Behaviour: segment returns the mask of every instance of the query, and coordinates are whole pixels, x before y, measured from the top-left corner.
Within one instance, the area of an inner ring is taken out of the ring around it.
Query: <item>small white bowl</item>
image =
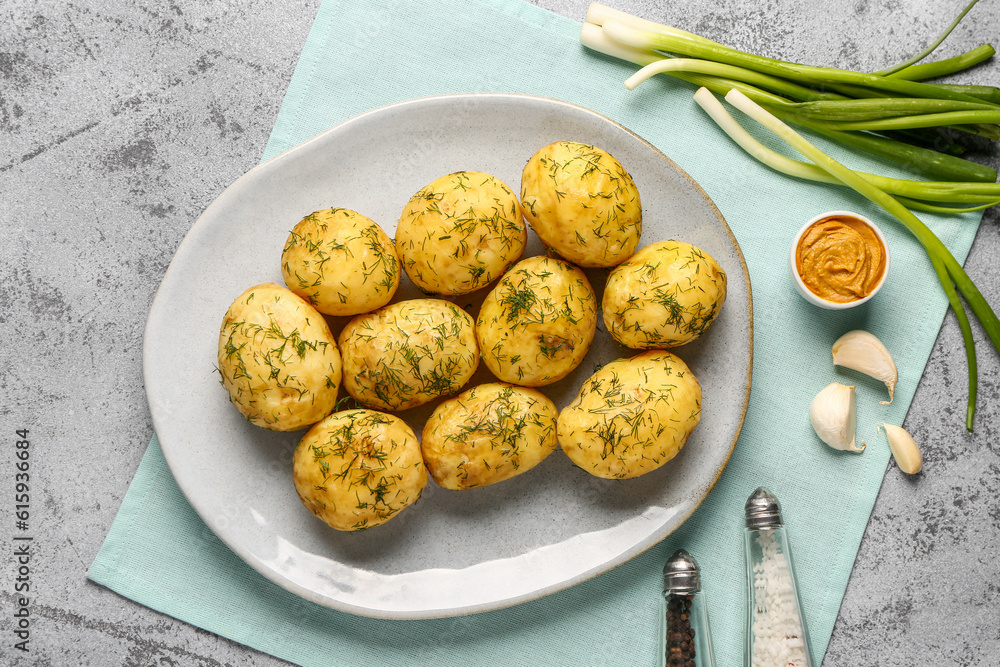
[[[829,211],[816,216],[805,223],[795,236],[792,242],[789,255],[790,269],[793,281],[798,291],[806,301],[822,308],[833,310],[845,310],[864,304],[876,295],[884,285],[890,269],[890,253],[887,241],[878,226],[866,217],[850,211]],[[885,255],[885,268],[879,282],[871,292],[863,298],[848,302],[835,302],[824,299],[814,293],[806,286],[797,270],[796,252],[800,239],[807,229],[815,223],[829,217],[851,217],[864,223],[872,229],[882,244]]]

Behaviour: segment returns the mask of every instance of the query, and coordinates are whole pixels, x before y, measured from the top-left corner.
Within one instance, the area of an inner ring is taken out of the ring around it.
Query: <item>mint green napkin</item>
[[[399,622],[356,617],[305,602],[264,579],[243,563],[208,530],[180,493],[153,438],[108,536],[89,573],[90,578],[142,604],[260,650],[302,665],[619,665],[631,667],[657,664],[657,608],[663,561],[681,546],[701,562],[719,665],[741,663],[745,587],[742,550],[743,502],[758,485],[767,486],[782,502],[797,567],[816,665],[824,654],[862,535],[889,459],[889,449],[875,425],[882,420],[901,425],[948,305],[922,250],[898,225],[852,192],[792,180],[761,167],[727,140],[692,101],[693,88],[668,79],[654,80],[629,93],[621,83],[634,68],[587,51],[578,44],[579,24],[516,0],[383,0],[359,2],[328,0],[320,7],[263,157],[271,157],[362,111],[392,102],[432,94],[486,90],[531,93],[582,104],[615,119],[652,142],[693,176],[714,200],[732,228],[746,256],[754,295],[755,339],[752,399],[741,438],[727,469],[707,501],[685,525],[662,544],[614,570],[564,592],[504,610],[451,619]],[[785,252],[796,229],[816,213],[850,208],[877,220],[886,232],[893,255],[892,273],[883,292],[865,307],[837,314],[810,307],[792,290]],[[834,380],[858,385],[859,437],[870,443],[863,455],[835,452],[818,441],[808,422],[808,404],[820,389]],[[884,407],[885,387],[858,374],[832,368],[829,346],[843,331],[865,327],[884,340],[896,359],[901,373],[894,403]],[[968,253],[980,218],[974,214],[948,219],[924,215],[924,219],[961,260]],[[833,152],[856,168],[880,168],[832,147]]]

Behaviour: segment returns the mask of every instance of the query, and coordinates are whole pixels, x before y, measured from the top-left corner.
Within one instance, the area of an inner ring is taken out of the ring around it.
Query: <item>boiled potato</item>
[[[463,295],[484,287],[498,277],[521,256],[526,244],[527,233],[518,198],[508,186],[492,175],[474,171],[461,171],[438,178],[415,193],[405,206],[398,222],[395,237],[397,252],[410,279],[426,293],[448,295]]]
[[[232,403],[250,422],[270,430],[281,431],[297,430],[318,422],[334,409],[341,380],[341,358],[336,341],[323,316],[309,304],[286,288],[274,283],[265,283],[248,289],[233,302],[223,318],[218,344],[218,367]]]
[[[670,240],[648,245],[613,270],[608,279],[602,301],[603,318],[609,333],[621,344],[634,349],[665,349],[689,343],[704,333],[714,321],[726,298],[726,274],[711,256],[689,243]]]
[[[559,141],[544,147],[529,159],[522,172],[520,197],[525,217],[542,242],[564,258],[581,267],[613,267],[632,255],[638,245],[642,227],[642,212],[639,194],[631,177],[618,161],[606,151],[591,145],[570,141]]]
[[[621,359],[608,363],[583,383],[577,397],[563,409],[558,418],[558,441],[565,454],[579,467],[597,477],[621,479],[636,477],[661,467],[679,452],[700,420],[702,394],[699,382],[684,362],[669,351],[649,351],[628,359]]]
[[[344,360],[344,385],[349,394],[365,406],[386,410],[403,410],[420,405],[438,397],[456,394],[470,379],[478,367],[479,355],[472,317],[458,306],[442,299],[413,299],[392,304],[376,311],[356,316],[345,327],[340,334],[340,345]]]
[[[311,428],[299,442],[293,456],[293,482],[300,500],[316,516],[335,529],[343,531],[364,530],[384,523],[417,500],[426,486],[428,477],[416,436],[407,424],[397,417],[376,411],[359,409],[335,412]]]
[[[537,390],[503,383],[486,383],[475,387],[441,403],[426,422],[421,436],[421,447],[425,463],[431,476],[438,485],[451,490],[461,490],[490,485],[513,477],[533,468],[548,456],[557,447],[556,430],[557,409],[551,400]]]
[[[595,335],[597,322],[597,302],[589,281],[580,269],[561,259],[535,255],[521,261],[508,271],[483,301],[477,320],[476,331],[484,363],[499,380],[523,386],[541,386],[553,383],[565,377],[583,360]]]
[[[308,301],[320,312],[334,316],[349,316],[377,309],[389,303],[398,288],[402,269],[392,240],[372,219],[351,210],[340,207],[313,212],[297,223],[288,236],[281,257],[281,269],[284,280],[289,289]]]

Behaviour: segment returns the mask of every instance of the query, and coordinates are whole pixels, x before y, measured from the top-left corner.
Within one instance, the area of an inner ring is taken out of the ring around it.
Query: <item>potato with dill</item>
[[[538,390],[501,383],[486,383],[472,388],[438,405],[425,424],[421,439],[421,447],[425,463],[431,476],[439,486],[452,490],[463,490],[494,484],[524,473],[540,463],[557,447],[556,430],[557,410],[553,402]]]
[[[465,295],[488,285],[519,259],[526,245],[527,233],[518,198],[508,186],[492,175],[475,171],[460,171],[437,178],[413,195],[404,208],[396,228],[395,239],[397,251],[406,272],[415,285],[426,293],[446,295]]]
[[[370,410],[359,409],[335,412],[312,427],[299,442],[293,455],[293,482],[300,500],[312,513],[334,529],[342,531],[359,531],[383,524],[419,499],[429,479],[416,436],[407,424],[395,416]]]
[[[439,397],[455,394],[466,384],[478,368],[479,350],[475,335],[473,318],[461,308],[446,300],[429,298],[402,301],[353,318],[342,330],[339,341],[344,360],[344,385],[350,395],[367,407],[394,411],[412,408]]]
[[[323,316],[304,300],[283,286],[273,283],[266,283],[249,288],[234,300],[223,318],[218,342],[218,369],[231,401],[250,422],[269,430],[293,431],[316,423],[333,411],[341,381],[341,358],[336,341]]]
[[[281,257],[281,269],[284,280],[289,289],[308,301],[322,313],[334,316],[348,316],[370,311],[386,305],[393,297],[399,285],[401,268],[393,240],[371,219],[352,210],[341,208],[331,208],[312,213],[297,223],[288,236]]]
[[[544,244],[569,261],[586,268],[614,266],[632,255],[638,245],[642,227],[642,211],[639,193],[630,175],[616,159],[604,150],[588,144],[570,141],[560,141],[545,146],[529,159],[522,172],[520,196],[525,218]]]
[[[561,411],[558,420],[558,441],[565,454],[580,468],[597,477],[613,479],[633,478],[660,468],[679,452],[700,420],[702,394],[700,384],[686,364],[670,351],[647,351],[628,359],[620,359],[606,364],[583,383],[577,397]]]
[[[608,331],[621,344],[634,349],[666,349],[690,343],[702,335],[715,320],[726,298],[727,276],[715,259],[702,250],[688,243],[669,240],[648,245],[613,270],[608,278],[602,301],[603,318]]]
[[[498,379],[517,385],[534,387],[548,385],[564,378],[578,366],[585,356],[594,338],[597,322],[597,301],[591,286],[583,271],[562,259],[543,256],[534,256],[520,261],[506,273],[484,300],[477,318],[476,332],[484,363]]]

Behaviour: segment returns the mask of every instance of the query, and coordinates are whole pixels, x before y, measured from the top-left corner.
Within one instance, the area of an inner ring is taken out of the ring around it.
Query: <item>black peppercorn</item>
[[[694,631],[688,619],[693,595],[670,593],[667,597],[666,626],[666,665],[689,666],[694,667],[695,650]]]
[[[665,667],[715,667],[706,608],[701,590],[698,565],[685,550],[678,550],[667,562],[664,568],[664,582],[662,603],[663,623],[661,627],[663,644],[661,658]]]

